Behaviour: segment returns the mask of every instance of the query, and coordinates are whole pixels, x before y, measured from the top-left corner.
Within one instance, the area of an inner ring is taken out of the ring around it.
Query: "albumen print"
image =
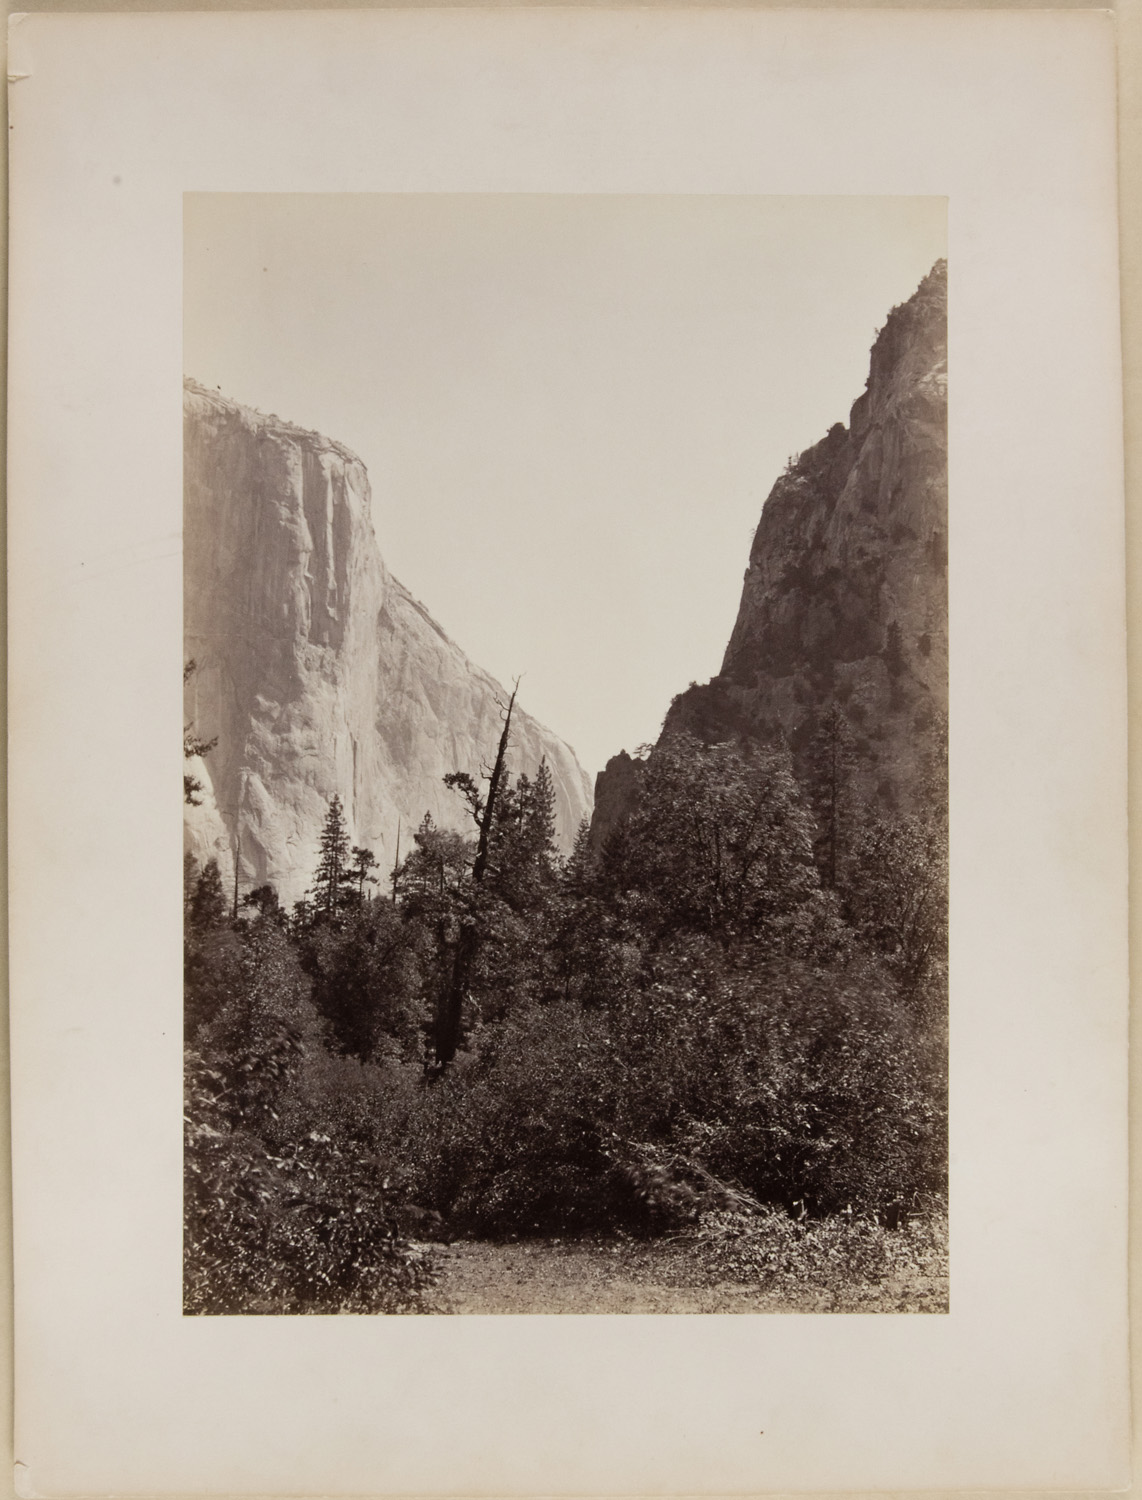
[[[184,199],[185,1161],[184,1309],[187,1314],[938,1313],[947,1311],[947,277],[944,199],[916,198],[217,194]]]

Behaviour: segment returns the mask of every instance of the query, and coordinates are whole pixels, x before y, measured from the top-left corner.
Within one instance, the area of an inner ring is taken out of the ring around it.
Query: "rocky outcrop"
[[[186,766],[204,785],[200,807],[186,809],[187,848],[199,860],[216,856],[229,882],[236,850],[242,890],[270,881],[287,903],[300,897],[310,880],[329,797],[341,795],[353,842],[374,850],[384,869],[394,862],[399,824],[403,854],[426,811],[443,827],[465,828],[465,809],[441,779],[450,770],[478,771],[494,757],[507,692],[473,663],[385,567],[372,529],[369,478],[359,458],[335,441],[250,410],[188,381],[184,401],[184,649],[197,665],[187,684],[186,715],[199,739],[218,741],[204,760]],[[533,774],[545,759],[555,786],[558,839],[569,850],[581,819],[592,811],[590,783],[567,745],[518,708],[513,715],[509,768]]]
[[[601,849],[614,828],[636,807],[642,792],[642,784],[645,762],[632,757],[624,750],[609,759],[604,769],[596,776],[594,806],[590,828],[591,847]]]
[[[788,743],[801,778],[809,780],[812,746],[834,704],[841,710],[852,734],[852,774],[865,802],[887,812],[922,810],[939,791],[946,754],[947,666],[947,391],[946,264],[939,262],[909,301],[891,312],[873,347],[866,390],[852,406],[848,428],[838,424],[779,477],[764,505],[752,546],[739,611],[719,676],[678,696],[667,715],[663,733],[684,727],[709,742],[737,736]],[[596,786],[596,800],[613,824],[621,790],[608,784],[608,771]]]

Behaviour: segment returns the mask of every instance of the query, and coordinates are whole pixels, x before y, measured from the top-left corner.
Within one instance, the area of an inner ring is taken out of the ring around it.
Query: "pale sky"
[[[892,306],[906,299],[946,248],[946,199],[668,196],[193,194],[185,197],[185,371],[211,389],[347,444],[366,462],[372,484],[374,523],[384,561],[473,660],[505,682],[521,675],[520,703],[569,743],[592,774],[613,754],[655,738],[673,694],[718,672],[739,602],[741,580],[763,501],[788,458],[821,438],[864,389],[871,341]]]

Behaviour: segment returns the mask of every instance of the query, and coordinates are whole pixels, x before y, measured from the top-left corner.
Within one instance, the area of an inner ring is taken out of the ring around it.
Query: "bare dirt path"
[[[826,1289],[763,1288],[726,1282],[715,1285],[695,1285],[692,1266],[682,1249],[661,1243],[536,1241],[501,1243],[466,1241],[434,1247],[441,1273],[436,1296],[441,1311],[462,1314],[606,1314],[834,1312],[856,1310],[850,1297],[841,1299]],[[875,1294],[872,1299],[860,1298],[862,1311],[896,1311],[893,1298]]]

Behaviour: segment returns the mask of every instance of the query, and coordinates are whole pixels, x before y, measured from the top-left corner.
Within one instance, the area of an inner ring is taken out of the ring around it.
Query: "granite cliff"
[[[866,389],[852,407],[848,426],[839,425],[787,467],[764,504],[752,545],[737,617],[718,677],[680,693],[667,712],[663,734],[685,728],[709,743],[737,737],[788,744],[799,776],[808,782],[813,749],[834,706],[844,715],[853,780],[865,804],[887,814],[925,811],[941,784],[946,756],[947,668],[947,409],[946,264],[939,261],[907,302],[891,311],[873,346]],[[597,780],[593,840],[598,843],[637,794],[637,764],[616,756]]]
[[[440,779],[451,770],[479,771],[494,755],[507,693],[490,675],[474,665],[385,567],[373,532],[367,471],[351,450],[322,436],[257,413],[187,381],[184,396],[184,616],[186,656],[197,664],[187,684],[186,715],[199,739],[218,739],[214,750],[186,768],[204,784],[200,806],[186,808],[186,846],[198,861],[216,857],[229,883],[237,848],[242,890],[270,881],[287,903],[301,896],[314,870],[318,840],[330,796],[341,795],[353,842],[373,849],[385,869],[395,858],[399,823],[403,854],[426,811],[443,827],[465,828],[465,810]],[[512,723],[511,770],[533,773],[545,758],[555,784],[558,841],[569,849],[581,819],[591,812],[591,788],[570,747],[517,707]]]

